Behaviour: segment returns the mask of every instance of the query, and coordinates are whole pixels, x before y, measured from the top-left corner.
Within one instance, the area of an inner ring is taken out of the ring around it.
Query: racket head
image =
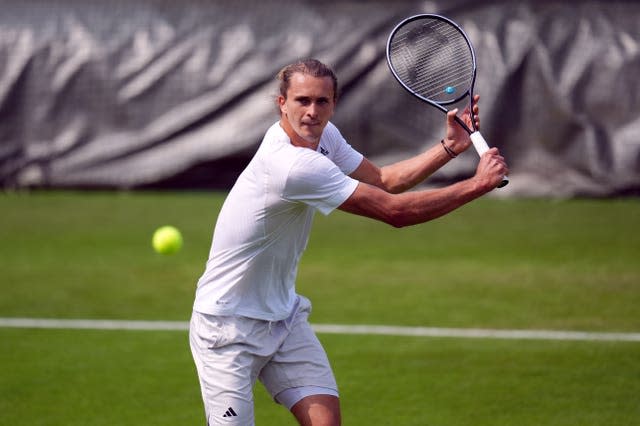
[[[386,50],[387,62],[392,73],[401,86],[418,98],[433,105],[446,112],[445,106],[458,102],[467,95],[471,96],[476,76],[476,58],[471,42],[463,30],[453,21],[443,16],[432,14],[419,14],[404,19],[393,29],[388,38]]]

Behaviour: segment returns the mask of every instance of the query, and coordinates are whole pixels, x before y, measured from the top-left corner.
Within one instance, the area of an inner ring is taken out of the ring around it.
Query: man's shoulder
[[[264,161],[279,160],[284,161],[283,157],[291,155],[290,147],[292,147],[288,136],[279,124],[280,123],[275,123],[267,130],[259,147],[256,153],[256,157],[260,158]]]
[[[330,137],[335,138],[337,137],[342,138],[340,131],[336,125],[330,121],[329,121],[326,126],[323,133],[323,136],[327,136]]]
[[[347,143],[337,126],[331,122],[328,122],[324,130],[320,141],[321,145],[331,146],[335,147],[337,145]]]
[[[280,142],[282,143],[288,141],[289,139],[285,131],[281,126],[279,122],[276,122],[270,126],[265,133],[262,144],[269,143]]]
[[[262,142],[250,165],[250,169],[256,172],[265,173],[274,178],[279,176],[283,178],[287,176],[292,168],[296,165],[308,161],[309,157],[315,155],[314,151],[307,149],[303,149],[296,147],[290,143],[290,139],[279,123],[275,123],[266,132]]]

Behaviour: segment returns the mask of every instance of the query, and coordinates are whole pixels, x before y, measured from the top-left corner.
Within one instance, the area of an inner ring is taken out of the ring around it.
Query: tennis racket
[[[476,127],[473,111],[473,92],[476,74],[476,58],[471,42],[462,29],[453,21],[442,16],[431,14],[419,14],[405,19],[392,30],[388,39],[386,52],[388,64],[392,73],[402,87],[418,98],[446,113],[448,112],[447,105],[455,104],[468,95],[472,127],[468,127],[460,117],[455,117],[456,121],[467,131],[477,152],[481,157],[490,147]],[[508,177],[504,176],[498,187],[502,187],[508,184]]]

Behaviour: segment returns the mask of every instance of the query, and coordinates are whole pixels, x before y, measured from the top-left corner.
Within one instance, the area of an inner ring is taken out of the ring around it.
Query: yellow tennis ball
[[[152,244],[153,248],[157,253],[164,254],[173,254],[177,252],[181,249],[183,242],[182,236],[179,230],[172,226],[162,226],[155,231],[152,238]]]

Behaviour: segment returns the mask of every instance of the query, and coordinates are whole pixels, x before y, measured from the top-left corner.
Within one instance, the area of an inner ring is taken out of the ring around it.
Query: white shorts
[[[308,322],[311,305],[308,299],[300,296],[291,315],[285,320],[273,322],[235,316],[217,316],[194,312],[190,324],[190,343],[200,382],[208,425],[254,425],[253,388],[257,379],[261,381],[273,398],[289,408],[306,396],[320,394],[338,395],[336,382],[325,352]]]

